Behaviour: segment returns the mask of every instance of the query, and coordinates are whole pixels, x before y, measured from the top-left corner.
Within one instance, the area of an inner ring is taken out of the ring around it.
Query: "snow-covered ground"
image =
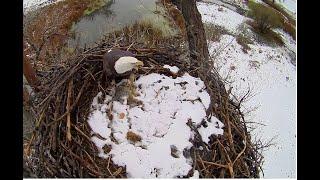
[[[63,0],[23,0],[23,8],[24,12],[26,12],[37,9],[37,8],[41,7],[54,3],[61,1]]]
[[[187,74],[181,77],[173,78],[163,75],[153,73],[148,75],[142,76],[135,82],[139,96],[137,97],[142,103],[142,105],[131,107],[127,104],[127,96],[123,96],[122,100],[111,98],[116,96],[107,96],[103,100],[100,92],[94,99],[91,107],[92,111],[89,117],[88,122],[93,132],[91,133],[98,133],[102,138],[93,135],[92,139],[100,151],[99,156],[106,158],[111,155],[114,163],[121,166],[126,167],[127,176],[133,178],[172,178],[187,175],[192,168],[192,160],[190,156],[186,155],[184,151],[192,147],[190,140],[194,138],[194,133],[186,123],[190,120],[193,124],[198,125],[202,124],[198,130],[204,142],[208,143],[210,135],[218,135],[223,134],[223,129],[224,125],[215,117],[206,117],[206,110],[209,106],[210,100],[209,94],[205,90],[205,85],[199,78],[195,78]],[[121,92],[121,82],[117,85],[116,92]],[[194,172],[193,178],[198,178],[200,173]],[[168,68],[177,71],[176,67],[165,66]],[[106,151],[105,145],[109,146],[109,150]],[[206,127],[204,127],[202,121],[205,121]],[[112,142],[111,137],[115,138]]]
[[[275,0],[275,3],[277,3],[281,5],[289,11],[293,13],[294,14],[296,14],[297,0]]]
[[[259,126],[253,132],[254,137],[267,141],[273,138],[276,145],[271,147],[264,152],[264,163],[263,167],[265,178],[296,178],[296,68],[291,62],[288,48],[295,52],[295,41],[287,34],[278,30],[282,35],[285,40],[286,47],[271,47],[255,42],[249,45],[251,49],[248,53],[244,53],[234,37],[230,35],[223,35],[219,42],[209,42],[209,50],[211,54],[216,54],[215,60],[217,68],[221,76],[227,79],[231,83],[226,87],[233,87],[232,93],[238,98],[244,95],[250,87],[252,92],[249,99],[243,103],[242,109],[247,112],[245,120],[263,124],[267,126]],[[246,18],[237,13],[225,8],[221,11],[217,11],[219,6],[214,4],[198,3],[197,5],[200,12],[205,23],[213,23],[224,27],[232,32],[236,31],[239,26]],[[222,52],[216,53],[218,51]]]
[[[295,0],[275,0],[276,5],[277,4],[280,4],[286,11],[294,16],[295,14],[296,16],[297,1]],[[254,0],[254,1],[263,3],[263,1],[261,0]]]
[[[296,14],[297,2],[297,0],[277,0],[279,4],[283,5],[284,7],[295,14]]]
[[[249,18],[247,18],[241,15],[236,12],[229,9],[225,8],[221,11],[218,10],[220,6],[213,4],[208,5],[207,3],[198,3],[198,8],[202,16],[202,19],[204,23],[210,23],[214,22],[214,24],[218,25],[225,28],[233,33],[236,33],[239,25]]]

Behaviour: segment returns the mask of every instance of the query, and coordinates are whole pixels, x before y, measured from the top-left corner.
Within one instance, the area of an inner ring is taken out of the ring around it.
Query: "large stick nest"
[[[254,178],[259,177],[259,170],[262,158],[257,149],[252,143],[238,102],[231,101],[229,97],[230,92],[226,92],[223,84],[216,73],[201,70],[197,67],[190,67],[186,60],[186,52],[181,45],[182,40],[175,38],[153,44],[154,48],[150,48],[144,43],[134,43],[130,36],[124,36],[119,32],[117,35],[108,37],[95,47],[85,50],[79,55],[70,60],[68,65],[64,68],[55,69],[46,75],[45,88],[38,94],[35,109],[37,113],[36,127],[32,138],[26,148],[25,159],[25,169],[33,173],[38,177],[126,177],[126,167],[120,167],[114,164],[111,159],[103,159],[98,156],[98,151],[91,139],[91,130],[87,123],[91,103],[93,98],[100,91],[104,92],[105,87],[102,86],[102,62],[94,60],[99,58],[110,49],[115,46],[121,49],[128,49],[137,55],[144,63],[147,68],[139,70],[139,74],[147,74],[155,72],[175,76],[168,70],[161,67],[165,64],[174,65],[180,68],[179,76],[186,72],[196,77],[200,77],[205,83],[211,98],[211,104],[207,112],[209,116],[213,115],[220,119],[225,125],[223,136],[212,137],[208,145],[204,143],[196,128],[190,124],[189,127],[196,133],[191,150],[191,156],[193,160],[193,167],[188,176],[192,175],[194,170],[198,170],[201,178],[228,178],[233,177]],[[71,141],[67,138],[71,135]],[[201,146],[207,148],[199,148]]]

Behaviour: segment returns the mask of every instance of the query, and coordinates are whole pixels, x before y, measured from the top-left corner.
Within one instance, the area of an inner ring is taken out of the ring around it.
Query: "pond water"
[[[164,11],[163,9],[156,0],[109,0],[102,8],[89,15],[83,17],[77,22],[73,26],[71,30],[74,34],[73,38],[68,41],[68,47],[78,48],[89,47],[93,45],[100,40],[104,35],[113,31],[118,30],[126,26],[142,20],[149,20],[154,23],[159,24],[165,23],[164,18],[160,13]]]

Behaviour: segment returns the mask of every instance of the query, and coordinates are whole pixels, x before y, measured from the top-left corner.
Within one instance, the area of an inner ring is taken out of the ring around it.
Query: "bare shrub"
[[[207,40],[214,41],[212,42],[220,41],[220,37],[225,34],[231,34],[228,30],[221,26],[213,24],[204,24],[205,33],[206,33]]]
[[[277,12],[275,10],[260,3],[252,2],[254,1],[249,1],[248,5],[249,9],[248,16],[254,19],[254,28],[255,28],[261,32],[259,33],[265,33],[272,28],[280,27],[281,23],[281,18]]]

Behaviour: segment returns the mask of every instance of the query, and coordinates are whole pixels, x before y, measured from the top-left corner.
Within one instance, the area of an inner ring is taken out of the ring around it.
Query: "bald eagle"
[[[135,88],[134,83],[135,78],[134,71],[137,70],[144,65],[144,63],[134,57],[134,54],[128,51],[118,50],[120,49],[115,49],[113,50],[109,50],[103,57],[103,71],[107,80],[108,79],[112,80],[112,84],[115,84],[115,79],[118,78],[128,78],[128,84],[124,87],[128,87],[129,94],[128,100],[128,104],[139,103],[141,103],[133,97],[136,96]]]
[[[144,65],[142,61],[140,61],[134,57],[134,54],[128,51],[118,50],[120,49],[114,49],[116,50],[111,50],[106,53],[103,57],[103,70],[107,78],[111,78],[113,79],[119,77],[124,77],[129,75],[134,71],[132,70],[137,70]]]

